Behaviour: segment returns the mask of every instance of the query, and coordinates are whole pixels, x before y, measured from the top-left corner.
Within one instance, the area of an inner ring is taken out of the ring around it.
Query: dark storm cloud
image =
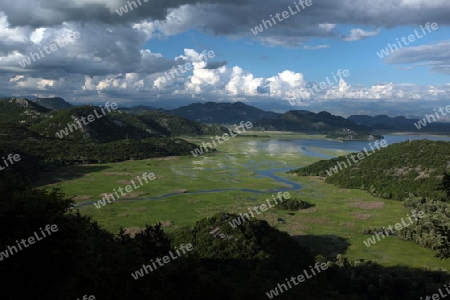
[[[191,5],[201,10],[206,9],[213,12],[214,17],[202,20],[206,30],[211,30],[217,34],[230,34],[242,31],[247,32],[249,26],[260,24],[262,19],[268,19],[270,14],[280,13],[288,10],[288,6],[294,7],[293,1],[287,0],[280,1],[240,0],[150,0],[133,0],[105,0],[101,1],[89,0],[80,1],[70,0],[16,0],[0,3],[0,10],[5,12],[12,26],[27,26],[37,27],[58,25],[64,22],[83,21],[104,23],[108,24],[134,22],[148,18],[155,20],[164,20],[169,10],[185,5]],[[293,24],[316,24],[327,23],[371,25],[381,27],[393,27],[401,25],[422,24],[429,21],[433,21],[442,24],[449,24],[450,3],[446,1],[428,1],[424,2],[396,0],[387,1],[383,0],[359,0],[347,1],[325,0],[312,0],[313,5],[283,21],[279,25],[287,31],[298,31]],[[127,4],[134,1],[137,5],[130,5],[134,8],[120,17],[115,11],[123,6],[131,7]]]
[[[74,0],[17,0],[8,2],[4,1],[0,4],[0,11],[4,11],[8,17],[11,26],[28,26],[37,27],[58,25],[67,22],[96,22],[108,24],[117,24],[131,22],[136,22],[143,19],[150,18],[154,20],[164,20],[169,9],[177,8],[183,5],[211,4],[223,2],[219,0],[112,0],[97,1],[91,0],[78,1]],[[123,7],[128,7],[128,12],[120,16],[116,11]],[[227,3],[231,5],[245,3],[245,1],[235,0],[228,0]]]
[[[450,74],[450,41],[443,41],[441,42],[427,45],[423,45],[414,47],[403,48],[393,52],[384,61],[391,64],[416,64],[427,65],[433,72],[439,73]]]

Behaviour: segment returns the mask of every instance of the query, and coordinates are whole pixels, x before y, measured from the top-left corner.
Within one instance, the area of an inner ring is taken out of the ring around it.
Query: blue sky
[[[398,28],[380,29],[380,34],[366,39],[351,42],[339,40],[314,39],[308,42],[308,46],[329,45],[329,48],[313,50],[307,50],[302,47],[292,48],[277,46],[267,46],[253,41],[249,38],[235,39],[207,35],[196,29],[192,29],[174,36],[151,40],[146,42],[144,48],[174,58],[182,53],[184,48],[190,48],[200,52],[206,49],[214,50],[216,54],[216,60],[226,61],[231,66],[237,65],[249,70],[257,77],[269,77],[286,70],[304,73],[308,81],[319,82],[339,69],[348,69],[351,74],[347,81],[352,84],[360,84],[368,86],[381,82],[424,84],[444,84],[449,82],[448,75],[432,72],[426,66],[415,64],[388,64],[375,53],[391,44],[396,44],[397,40],[415,33],[415,29],[423,37],[403,47],[415,47],[447,40],[450,36],[450,29],[445,26],[432,31],[423,36],[420,26],[403,26]],[[346,35],[352,26],[340,26],[339,31]],[[367,28],[367,30],[374,30],[377,28]]]
[[[234,102],[239,101],[260,106],[274,103],[282,109],[309,109],[313,111],[328,109],[335,113],[397,114],[402,111],[409,114],[421,115],[449,100],[450,48],[449,28],[450,2],[446,0],[351,0],[311,0],[311,5],[299,12],[255,35],[251,30],[273,15],[286,11],[294,2],[290,0],[197,0],[150,1],[120,14],[116,10],[129,6],[127,0],[87,0],[44,3],[37,0],[17,0],[9,5],[0,2],[0,87],[4,96],[32,95],[42,97],[58,96],[79,103],[99,103],[112,100],[127,106],[138,104],[177,106],[193,102],[218,101]],[[403,36],[407,37],[416,30],[422,35],[421,28],[428,22],[436,22],[439,28],[382,59],[376,54]],[[316,93],[311,93],[311,87],[340,70],[349,70],[351,75]],[[31,55],[46,46],[50,47],[58,39],[64,39],[67,45],[33,60]],[[164,76],[186,64],[192,64],[192,71],[182,72],[170,79]],[[213,50],[216,56],[211,59],[202,54],[204,50]],[[76,40],[70,38],[76,31],[80,37]],[[293,108],[292,101],[299,100]]]

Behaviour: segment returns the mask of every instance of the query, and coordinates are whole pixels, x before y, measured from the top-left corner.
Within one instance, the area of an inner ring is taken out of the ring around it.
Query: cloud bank
[[[364,0],[343,1],[327,0],[313,0],[313,5],[297,16],[293,16],[255,36],[249,29],[259,24],[263,18],[292,5],[292,1],[231,0],[227,1],[209,0],[140,1],[141,5],[120,17],[116,10],[129,4],[124,0],[17,0],[0,4],[0,86],[4,96],[13,95],[61,96],[70,101],[100,101],[109,97],[132,103],[144,103],[150,99],[188,99],[210,101],[287,101],[301,91],[306,91],[313,83],[308,81],[306,69],[303,73],[285,70],[266,78],[256,76],[240,66],[229,65],[226,61],[206,61],[199,59],[200,53],[193,49],[186,49],[176,57],[166,57],[162,54],[142,49],[147,41],[176,35],[195,28],[207,34],[235,39],[246,38],[262,45],[301,48],[313,51],[322,51],[330,45],[308,46],[307,42],[313,39],[340,40],[346,42],[354,42],[375,36],[385,29],[401,26],[423,24],[431,20],[442,26],[449,25],[450,3],[446,0],[423,1],[419,0],[368,1]],[[342,79],[338,84],[317,94],[308,96],[304,100],[306,107],[310,103],[335,101],[339,99],[358,99],[362,101],[384,100],[402,102],[422,100],[433,101],[449,98],[449,84],[422,86],[408,84],[378,83],[369,87],[351,85]],[[389,64],[412,64],[425,65],[434,73],[450,74],[450,40],[428,45],[399,49],[384,60]],[[57,40],[67,40],[75,32],[79,32],[80,38],[23,68],[20,63],[33,53],[37,53]],[[194,70],[167,82],[162,80],[163,74],[176,66],[190,62]],[[342,26],[354,28],[342,30]]]

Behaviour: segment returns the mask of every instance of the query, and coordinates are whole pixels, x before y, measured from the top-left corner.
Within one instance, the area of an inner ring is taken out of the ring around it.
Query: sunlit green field
[[[59,172],[43,174],[44,179],[40,184],[50,188],[59,187],[78,204],[80,213],[90,216],[106,229],[116,233],[122,226],[130,231],[161,222],[169,232],[181,226],[192,225],[199,219],[219,212],[246,213],[248,207],[252,207],[275,194],[272,189],[289,188],[289,185],[261,175],[257,171],[281,169],[294,169],[321,159],[302,155],[293,147],[282,149],[259,149],[254,142],[271,138],[284,140],[322,137],[282,133],[258,133],[259,137],[237,137],[217,146],[218,153],[209,153],[200,157],[186,156],[117,163],[66,167]],[[362,241],[370,237],[359,233],[364,226],[387,226],[396,224],[410,212],[398,201],[375,198],[363,191],[342,189],[326,184],[320,178],[298,177],[282,171],[275,175],[300,183],[303,188],[289,192],[292,196],[314,203],[314,207],[293,214],[274,208],[260,214],[258,218],[267,220],[270,224],[293,235],[299,242],[328,257],[343,253],[352,259],[364,258],[375,261],[385,266],[400,265],[425,268],[450,268],[450,261],[444,261],[434,258],[434,251],[390,236],[367,248]],[[91,202],[101,199],[101,193],[112,193],[114,189],[123,188],[143,172],[155,173],[156,179],[142,186],[116,201],[98,209]],[[318,149],[313,151],[331,155],[343,155],[342,151]],[[195,143],[208,142],[209,138],[186,139]],[[161,199],[154,199],[167,194],[171,195]]]

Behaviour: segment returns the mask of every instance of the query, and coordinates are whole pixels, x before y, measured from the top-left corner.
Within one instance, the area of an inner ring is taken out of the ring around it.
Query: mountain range
[[[141,106],[114,111],[98,121],[85,125],[71,135],[65,134],[69,139],[76,140],[83,138],[92,139],[98,142],[106,142],[127,138],[140,139],[151,136],[159,137],[193,135],[212,135],[224,133],[226,129],[205,124],[238,124],[243,121],[253,122],[255,130],[269,130],[306,132],[312,134],[324,134],[332,138],[345,139],[370,139],[370,128],[355,123],[342,117],[334,116],[327,112],[314,113],[307,111],[289,111],[282,114],[264,111],[240,102],[232,103],[215,103],[210,102],[202,104],[198,103],[167,111],[150,107]],[[21,98],[5,98],[0,103],[0,118],[25,125],[28,129],[47,137],[53,137],[75,120],[90,114],[95,110],[96,106],[72,106],[60,98],[38,98],[33,101]],[[38,104],[43,102],[47,107]]]
[[[279,114],[262,110],[252,106],[247,105],[241,102],[227,103],[221,103],[207,102],[205,103],[198,103],[192,104],[178,108],[179,109],[170,110],[170,112],[176,115],[179,115],[192,120],[203,123],[216,123],[230,124],[239,123],[241,120],[254,122],[263,119],[276,119],[279,115]]]
[[[392,132],[417,132],[416,124],[420,119],[410,119],[403,116],[391,117],[384,115],[373,116],[365,115],[352,115],[347,118],[336,116],[326,111],[316,113],[306,110],[292,110],[282,113],[267,111],[240,102],[224,103],[205,102],[191,104],[174,109],[165,110],[143,105],[122,108],[99,121],[91,124],[83,129],[83,134],[75,133],[70,137],[74,140],[89,135],[98,141],[108,141],[126,138],[164,137],[190,135],[212,135],[219,134],[226,129],[207,125],[216,124],[229,125],[238,124],[242,121],[250,121],[254,123],[254,129],[261,130],[294,131],[315,134],[324,134],[331,138],[346,139],[368,139],[371,135],[376,137],[380,134]],[[51,98],[35,98],[31,100],[23,98],[0,98],[0,116],[3,122],[14,122],[27,125],[32,130],[46,136],[55,136],[56,132],[63,129],[65,124],[72,122],[74,118],[89,114],[96,106],[74,106],[58,96]],[[450,124],[435,122],[422,129],[420,133],[446,133],[450,128]]]
[[[386,115],[371,116],[365,115],[350,115],[347,119],[352,121],[357,124],[361,125],[366,126],[374,130],[380,130],[386,132],[390,131],[405,132],[414,132],[418,130],[416,126],[420,120],[415,118],[407,118],[403,116],[394,117],[390,117]],[[434,123],[427,124],[426,131],[433,133],[448,133],[450,129],[450,124],[442,122],[432,122]]]

